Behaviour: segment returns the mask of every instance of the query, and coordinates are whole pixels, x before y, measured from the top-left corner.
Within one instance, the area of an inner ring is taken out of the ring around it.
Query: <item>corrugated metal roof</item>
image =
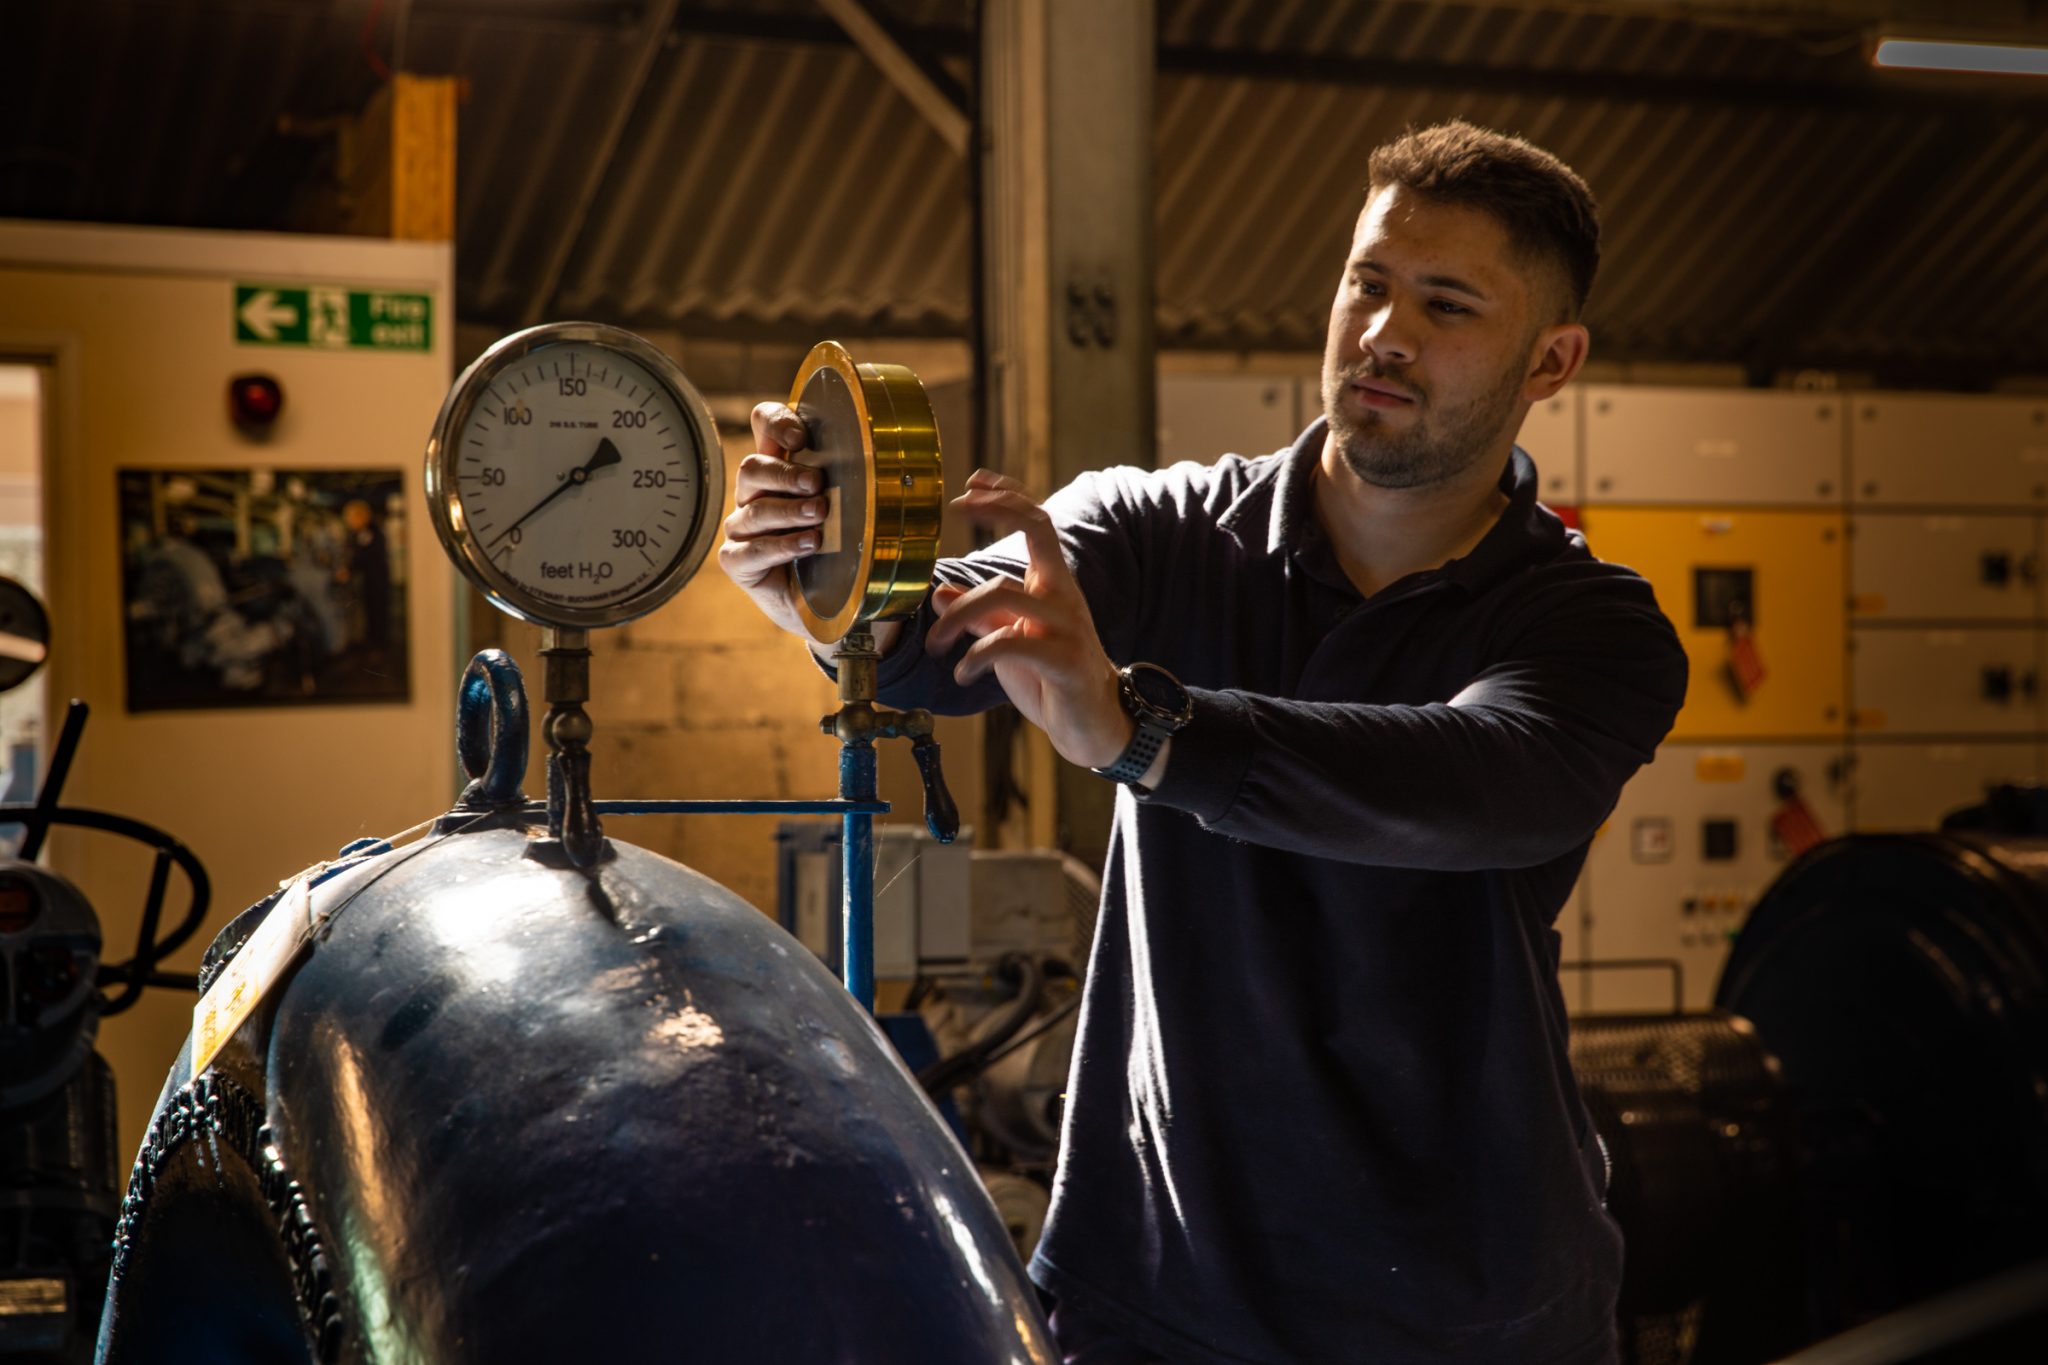
[[[1407,125],[1457,114],[1532,137],[1575,164],[1601,196],[1608,241],[1589,316],[1605,357],[1874,368],[1903,378],[2048,371],[2048,98],[1923,92],[1924,81],[1873,78],[1840,22],[1793,33],[1569,7],[1331,0],[1160,0],[1156,164],[1159,337],[1163,346],[1316,347],[1371,147]],[[393,0],[370,46],[388,60],[391,15],[403,11],[406,67],[467,78],[459,161],[458,310],[465,319],[509,326],[524,319],[567,233],[572,244],[547,311],[713,335],[958,334],[967,328],[971,221],[966,166],[809,0],[685,0],[589,204],[578,205],[584,173],[622,94],[648,6],[600,0]],[[333,147],[319,120],[360,107],[378,79],[363,48],[370,0],[74,0],[66,5],[9,6],[0,20],[0,215],[215,226],[291,226]],[[970,85],[972,0],[870,0]]]

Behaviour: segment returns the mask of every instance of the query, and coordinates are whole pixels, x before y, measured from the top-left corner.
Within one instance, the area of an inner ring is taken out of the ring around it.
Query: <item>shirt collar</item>
[[[1480,590],[1527,562],[1550,557],[1565,547],[1568,534],[1563,522],[1537,500],[1538,472],[1529,454],[1516,445],[1502,471],[1499,488],[1508,499],[1508,505],[1472,552],[1436,570],[1446,579],[1474,591]],[[1275,554],[1297,551],[1322,538],[1313,514],[1313,484],[1324,443],[1327,419],[1318,417],[1277,460],[1277,476],[1248,491],[1225,515],[1226,529],[1248,518],[1251,492],[1266,491],[1272,500],[1267,528],[1267,553]]]

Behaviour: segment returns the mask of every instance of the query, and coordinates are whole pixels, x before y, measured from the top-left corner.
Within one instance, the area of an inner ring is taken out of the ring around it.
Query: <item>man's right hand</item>
[[[724,523],[726,538],[719,551],[720,567],[777,626],[800,637],[808,638],[788,595],[786,566],[816,550],[825,510],[821,473],[790,461],[789,454],[807,447],[807,432],[797,413],[784,403],[764,402],[752,409],[751,420],[757,450],[741,462],[735,480],[735,509]]]

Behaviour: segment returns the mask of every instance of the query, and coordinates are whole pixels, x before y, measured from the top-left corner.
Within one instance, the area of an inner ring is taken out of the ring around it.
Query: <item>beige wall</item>
[[[92,704],[92,720],[65,794],[67,803],[102,807],[159,825],[188,843],[213,875],[216,907],[193,944],[167,965],[188,971],[227,918],[284,878],[357,836],[391,834],[447,807],[454,784],[451,717],[455,669],[450,571],[425,517],[418,480],[425,439],[450,377],[450,253],[445,246],[251,234],[185,233],[36,224],[0,224],[0,354],[38,356],[51,363],[46,582],[57,644],[48,671],[52,712],[73,695]],[[124,467],[400,468],[411,506],[407,542],[411,701],[394,704],[125,713],[115,470]],[[437,299],[431,354],[332,353],[234,344],[233,281],[343,283],[431,292]],[[191,996],[151,990],[137,1007],[104,1023],[99,1044],[118,1074],[123,1147],[134,1150],[167,1067],[189,1026]],[[101,913],[111,958],[130,952],[149,862],[136,847],[96,834],[53,840],[52,864],[82,885]],[[224,408],[228,377],[251,368],[275,374],[287,393],[286,411],[272,440],[255,444],[233,431]]]

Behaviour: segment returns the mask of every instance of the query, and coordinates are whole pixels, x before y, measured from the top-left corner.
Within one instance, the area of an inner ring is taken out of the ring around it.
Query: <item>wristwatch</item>
[[[1136,783],[1147,773],[1167,738],[1182,730],[1192,718],[1192,701],[1186,688],[1167,670],[1157,665],[1142,662],[1130,664],[1119,671],[1118,699],[1137,727],[1124,752],[1111,764],[1093,769],[1097,774],[1121,783]]]

